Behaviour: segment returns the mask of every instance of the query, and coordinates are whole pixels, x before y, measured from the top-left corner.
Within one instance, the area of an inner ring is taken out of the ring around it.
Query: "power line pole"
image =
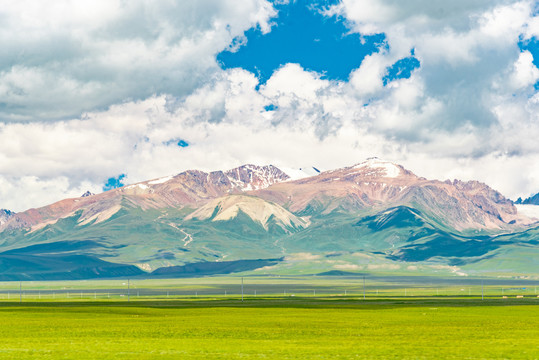
[[[243,303],[244,299],[244,279],[245,278],[241,277],[241,300]]]
[[[20,303],[22,303],[22,280],[20,283],[20,290],[19,288],[20,292],[19,290],[20,298]]]
[[[484,290],[483,277],[481,280],[481,286],[482,296],[482,300],[484,300]]]
[[[127,301],[130,302],[130,279],[128,279],[127,282],[128,294],[127,292],[128,298],[127,296]]]
[[[366,299],[366,295],[365,284],[365,276],[363,276],[363,290],[364,300]]]

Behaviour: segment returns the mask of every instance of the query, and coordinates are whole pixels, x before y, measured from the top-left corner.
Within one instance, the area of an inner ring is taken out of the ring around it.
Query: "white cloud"
[[[533,86],[539,75],[529,52],[520,52],[517,45],[520,35],[527,39],[537,33],[537,18],[531,18],[531,1],[448,1],[346,0],[329,11],[348,18],[354,29],[365,33],[386,32],[389,48],[366,57],[360,67],[352,72],[349,82],[330,81],[295,64],[282,65],[260,89],[256,76],[242,69],[219,70],[214,56],[247,28],[258,25],[267,32],[273,9],[264,1],[249,1],[239,10],[232,1],[206,1],[191,4],[150,6],[142,1],[127,3],[111,1],[97,4],[106,7],[106,17],[98,17],[102,10],[79,10],[70,1],[63,4],[71,16],[54,17],[56,13],[38,17],[40,9],[32,9],[23,20],[15,16],[21,8],[2,10],[8,13],[16,39],[8,41],[6,30],[0,30],[0,39],[10,51],[0,54],[0,101],[5,103],[3,117],[18,120],[42,116],[55,122],[0,122],[0,206],[18,211],[89,191],[97,192],[106,178],[126,172],[128,183],[174,174],[191,167],[203,170],[227,169],[246,163],[271,164],[294,168],[312,165],[326,169],[350,165],[376,155],[401,164],[422,176],[441,179],[454,178],[481,180],[513,198],[538,192],[539,173],[533,165],[539,162],[539,96]],[[387,67],[409,54],[413,47],[421,65],[408,79],[399,79],[383,86]],[[55,56],[49,45],[66,34],[57,51]],[[24,48],[31,52],[21,62],[13,57]],[[183,139],[191,145],[185,148],[176,147],[171,140]],[[82,109],[89,109],[81,116],[75,115]]]
[[[67,0],[57,1],[53,4],[30,0],[5,3],[0,10],[1,19],[0,42],[2,49],[0,56],[0,119],[4,121],[23,120],[38,120],[77,117],[82,113],[129,100],[145,99],[155,94],[166,93],[181,96],[189,94],[219,69],[214,56],[226,48],[234,38],[242,36],[245,30],[257,26],[264,32],[270,31],[270,18],[276,14],[270,3],[264,0],[246,0],[239,6],[232,0],[169,1],[157,3],[146,0],[125,1],[117,0],[100,0],[89,3]]]
[[[391,65],[392,61],[387,59],[386,53],[376,53],[371,55],[366,56],[358,69],[354,70],[351,74],[350,79],[350,83],[353,87],[357,95],[363,97],[368,97],[382,91],[384,86],[383,82],[383,78],[386,73],[387,67]]]
[[[2,208],[12,209],[19,211],[52,203],[64,198],[79,197],[88,190],[96,193],[101,191],[101,187],[89,182],[84,182],[76,186],[72,185],[69,178],[63,176],[44,179],[34,176],[10,177],[0,176],[0,197],[2,200]]]
[[[429,1],[362,0],[358,1],[344,0],[333,8],[328,12],[341,15],[351,22],[353,29],[364,34],[382,32],[386,35],[390,50],[369,57],[362,67],[369,68],[361,77],[363,82],[379,88],[382,73],[381,69],[400,58],[408,56],[411,49],[415,50],[416,57],[421,61],[420,76],[425,85],[425,92],[446,104],[448,114],[444,122],[464,122],[468,121],[480,123],[494,121],[488,110],[488,93],[492,79],[518,59],[517,43],[522,33],[529,32],[530,26],[536,19],[532,18],[532,1],[515,1],[509,4],[505,1]],[[474,103],[461,104],[471,97],[475,98]],[[461,102],[458,106],[451,101]]]
[[[528,88],[536,83],[539,79],[539,70],[533,63],[533,58],[532,54],[528,51],[523,51],[520,55],[518,59],[513,65],[514,71],[510,79],[510,84],[512,88],[516,90],[524,88]]]

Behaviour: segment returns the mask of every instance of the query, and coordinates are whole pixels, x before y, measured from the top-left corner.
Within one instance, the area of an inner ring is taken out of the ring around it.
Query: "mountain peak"
[[[247,164],[224,172],[224,174],[232,184],[235,187],[243,191],[257,190],[266,188],[276,183],[287,180],[290,178],[286,173],[273,165],[261,166],[251,164]]]
[[[9,210],[5,209],[0,209],[0,225],[1,225],[7,222],[15,213]]]
[[[95,195],[95,194],[89,191],[86,191],[85,193],[80,196],[83,197],[87,197]]]
[[[380,159],[376,157],[371,157],[364,161],[353,166],[352,169],[360,169],[365,171],[365,175],[385,177],[388,178],[393,178],[397,177],[402,174],[402,168],[396,164]]]

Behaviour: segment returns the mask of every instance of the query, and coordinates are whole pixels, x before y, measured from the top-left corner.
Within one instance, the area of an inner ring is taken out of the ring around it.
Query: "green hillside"
[[[195,276],[255,270],[264,266],[274,273],[318,273],[326,271],[356,271],[365,270],[395,272],[436,272],[443,268],[446,272],[467,271],[473,273],[524,273],[537,272],[536,256],[539,233],[538,228],[514,234],[478,234],[474,236],[452,231],[433,216],[409,206],[398,206],[385,209],[351,213],[338,208],[326,214],[314,205],[308,207],[310,225],[306,228],[292,227],[285,228],[270,216],[265,227],[240,209],[234,218],[216,221],[217,207],[212,216],[204,220],[186,218],[192,209],[144,209],[124,205],[120,211],[104,222],[79,225],[80,212],[35,231],[20,230],[1,233],[0,248],[0,278],[7,280],[22,279],[75,279],[129,276]]]

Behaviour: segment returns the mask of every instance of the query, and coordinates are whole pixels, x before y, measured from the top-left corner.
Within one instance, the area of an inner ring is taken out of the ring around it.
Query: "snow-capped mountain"
[[[379,158],[374,157],[368,159],[365,161],[355,165],[351,168],[357,169],[359,174],[360,173],[366,176],[370,176],[390,178],[394,178],[399,176],[405,169],[397,165],[390,162],[379,159]]]
[[[229,195],[246,193],[283,206],[293,213],[316,211],[327,213],[334,211],[352,212],[366,209],[413,203],[457,229],[506,229],[530,220],[519,215],[513,203],[486,185],[475,181],[468,182],[428,180],[417,176],[399,165],[375,158],[371,158],[352,166],[319,173],[313,170],[317,175],[294,180],[283,171],[271,165],[267,166],[246,165],[226,171],[205,172],[197,170],[189,170],[176,175],[133,184],[92,196],[63,200],[52,205],[19,213],[13,219],[0,226],[0,230],[7,228],[30,228],[35,230],[78,212],[82,213],[78,223],[84,224],[106,221],[123,207],[127,206],[145,209],[176,208],[197,208],[214,199]]]
[[[323,172],[317,176],[276,184],[270,188],[256,192],[257,196],[279,204],[285,204],[293,213],[314,212],[330,213],[334,211],[352,212],[372,208],[381,208],[395,205],[412,204],[431,214],[447,225],[460,230],[471,229],[510,229],[516,224],[524,224],[532,222],[528,218],[521,216],[511,201],[486,185],[475,181],[466,182],[429,180],[419,177],[399,165],[376,158],[372,158],[349,167]]]
[[[229,194],[238,194],[253,190],[258,190],[289,179],[288,175],[272,165],[266,166],[244,165],[227,171],[214,171],[209,173],[197,170],[188,170],[177,175],[160,178],[129,185],[95,195],[63,200],[51,205],[36,209],[30,209],[17,215],[14,219],[0,226],[0,230],[12,228],[26,228],[36,230],[53,223],[60,219],[72,216],[78,212],[83,213],[78,222],[83,225],[93,222],[99,223],[107,220],[125,206],[136,207],[147,209],[197,207],[212,199]]]
[[[189,170],[179,174],[132,184],[95,195],[63,200],[45,207],[10,215],[4,223],[0,223],[0,270],[16,272],[19,259],[29,259],[39,253],[33,275],[42,277],[43,261],[50,258],[46,278],[102,276],[126,276],[166,266],[182,266],[193,262],[240,261],[247,259],[286,259],[291,254],[316,253],[315,259],[331,255],[333,262],[341,254],[361,253],[364,258],[378,257],[385,261],[434,261],[435,265],[474,264],[480,261],[503,261],[511,269],[521,266],[515,260],[535,249],[533,241],[539,232],[536,221],[519,213],[512,202],[485,184],[475,181],[449,181],[429,180],[418,176],[400,165],[374,158],[350,166],[321,172],[314,168],[299,175],[270,166],[245,165],[231,170],[209,172]],[[66,262],[74,253],[84,257],[76,266]]]

